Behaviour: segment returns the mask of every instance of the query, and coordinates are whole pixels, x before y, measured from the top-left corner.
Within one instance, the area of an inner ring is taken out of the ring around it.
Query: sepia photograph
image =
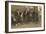
[[[15,5],[11,5],[11,28],[30,28],[37,27],[41,27],[41,8],[42,10],[41,6],[25,6]]]
[[[31,2],[28,3],[28,2],[15,2],[13,1],[13,2],[8,2],[8,3],[6,1],[7,5],[6,5],[7,9],[4,10],[8,11],[6,12],[7,13],[6,16],[9,16],[7,18],[8,19],[8,23],[7,23],[8,25],[6,26],[7,27],[8,32],[16,32],[16,31],[40,31],[41,30],[42,31],[42,30],[44,31],[44,3],[33,3],[33,2],[32,3]],[[8,6],[8,7],[7,6]],[[7,12],[8,12],[8,13]]]

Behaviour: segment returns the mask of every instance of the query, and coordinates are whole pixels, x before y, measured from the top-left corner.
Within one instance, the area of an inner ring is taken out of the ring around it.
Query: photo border
[[[41,31],[45,31],[45,3],[35,2],[28,2],[16,1],[5,1],[5,32],[8,33],[14,33],[25,32],[30,32]],[[9,2],[14,3],[25,3],[36,4],[43,4],[44,6],[44,29],[42,30],[38,30],[26,31],[19,31],[13,32],[15,31],[11,32],[7,31],[9,30],[8,25],[8,18],[9,14],[8,7]]]

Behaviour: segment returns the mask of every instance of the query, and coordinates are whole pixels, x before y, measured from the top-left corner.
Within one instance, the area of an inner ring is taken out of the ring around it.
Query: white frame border
[[[44,28],[44,5],[42,4],[30,4],[26,3],[28,4],[24,3],[9,3],[9,8],[8,6],[9,12],[9,21],[8,19],[9,23],[8,21],[9,25],[8,23],[9,31],[8,29],[9,32],[18,31],[26,31],[31,30],[29,31],[36,30],[43,30]],[[42,8],[42,18],[41,27],[33,28],[28,28],[16,29],[11,29],[11,5],[20,5],[24,6],[22,5],[27,6],[41,6]]]

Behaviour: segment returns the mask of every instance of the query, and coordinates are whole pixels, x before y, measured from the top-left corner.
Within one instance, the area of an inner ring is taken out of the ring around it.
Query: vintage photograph
[[[46,18],[44,18],[45,12],[44,14],[45,10],[44,11],[45,7],[44,5],[46,5],[44,3],[40,3],[30,2],[20,2],[14,1],[16,2],[12,1],[14,2],[11,1],[10,2],[6,2],[5,9],[5,14],[6,20],[4,21],[8,23],[5,23],[5,26],[6,32],[13,32],[20,31],[18,32],[23,31],[23,32],[28,31],[44,31],[45,30],[44,26],[45,28],[44,24],[45,25],[44,19]]]
[[[15,5],[11,5],[11,28],[30,28],[41,27],[41,10],[42,10],[41,6],[27,6]]]

